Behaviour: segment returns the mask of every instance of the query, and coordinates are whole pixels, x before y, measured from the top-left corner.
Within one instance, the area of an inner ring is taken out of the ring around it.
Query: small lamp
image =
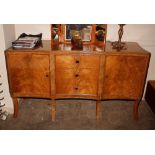
[[[120,28],[119,27],[118,34],[118,41],[114,42],[112,42],[113,49],[117,49],[119,51],[123,49],[127,49],[126,44],[122,42],[121,41],[123,34],[124,31],[123,28],[125,25],[126,24],[118,24]]]

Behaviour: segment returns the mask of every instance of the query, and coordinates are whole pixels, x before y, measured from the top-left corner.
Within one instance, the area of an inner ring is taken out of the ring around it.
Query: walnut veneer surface
[[[113,49],[110,42],[106,42],[106,47],[94,45],[84,45],[83,50],[71,50],[71,45],[67,44],[51,45],[51,41],[43,41],[41,46],[34,49],[23,50],[21,49],[16,50],[11,48],[7,49],[6,52],[7,67],[9,80],[10,92],[14,102],[14,117],[16,117],[18,113],[18,104],[17,97],[24,97],[52,98],[52,119],[55,120],[56,104],[55,99],[62,98],[73,98],[96,99],[96,115],[98,119],[100,116],[100,100],[119,99],[123,99],[134,100],[134,118],[138,119],[138,106],[143,94],[143,92],[149,64],[150,53],[141,48],[137,43],[131,42],[126,43],[127,45],[127,50],[117,51]]]

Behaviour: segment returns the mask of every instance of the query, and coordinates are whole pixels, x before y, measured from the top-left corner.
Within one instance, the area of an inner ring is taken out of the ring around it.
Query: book
[[[41,40],[42,34],[36,35],[28,35],[24,33],[22,34],[18,37],[18,39],[13,42],[12,43],[12,47],[17,49],[24,48],[32,49],[33,48],[39,43],[41,42]]]

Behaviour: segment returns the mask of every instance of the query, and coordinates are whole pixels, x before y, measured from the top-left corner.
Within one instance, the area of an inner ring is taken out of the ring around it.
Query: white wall
[[[3,24],[0,24],[0,37],[1,35],[0,40],[0,54],[5,48],[5,42],[4,35]],[[0,56],[0,58],[1,58],[1,57]]]
[[[12,43],[12,41],[14,41],[16,37],[15,34],[15,25],[13,24],[3,24],[4,35],[5,43],[6,48],[10,47]]]
[[[4,51],[5,49],[11,46],[11,42],[15,39],[15,34],[14,25],[10,24],[5,24],[7,25],[0,24],[0,37],[1,35],[0,42],[0,73],[2,77],[1,79],[3,84],[2,83],[2,88],[4,92],[3,94],[4,98],[3,102],[4,102],[6,106],[5,107],[6,110],[11,113],[13,112],[13,104],[12,100],[10,96],[8,84],[7,74],[6,67]]]
[[[50,31],[50,25],[48,24],[16,24],[15,27],[15,31],[16,37],[17,39],[19,35],[24,32],[24,33],[31,34],[36,34],[43,33],[43,39],[48,40],[52,39],[51,38]]]

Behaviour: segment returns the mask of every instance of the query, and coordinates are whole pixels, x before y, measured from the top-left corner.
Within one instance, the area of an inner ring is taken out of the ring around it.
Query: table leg
[[[55,99],[52,99],[51,103],[52,107],[51,111],[52,109],[51,113],[52,111],[52,121],[55,122],[56,116],[56,103]]]
[[[139,115],[138,110],[140,101],[139,100],[135,100],[134,103],[133,111],[134,119],[137,120],[139,119]]]
[[[14,108],[14,112],[13,116],[15,119],[18,115],[19,108],[18,99],[16,98],[12,98],[13,100]]]
[[[97,100],[96,103],[96,119],[98,122],[101,118],[101,101]]]

